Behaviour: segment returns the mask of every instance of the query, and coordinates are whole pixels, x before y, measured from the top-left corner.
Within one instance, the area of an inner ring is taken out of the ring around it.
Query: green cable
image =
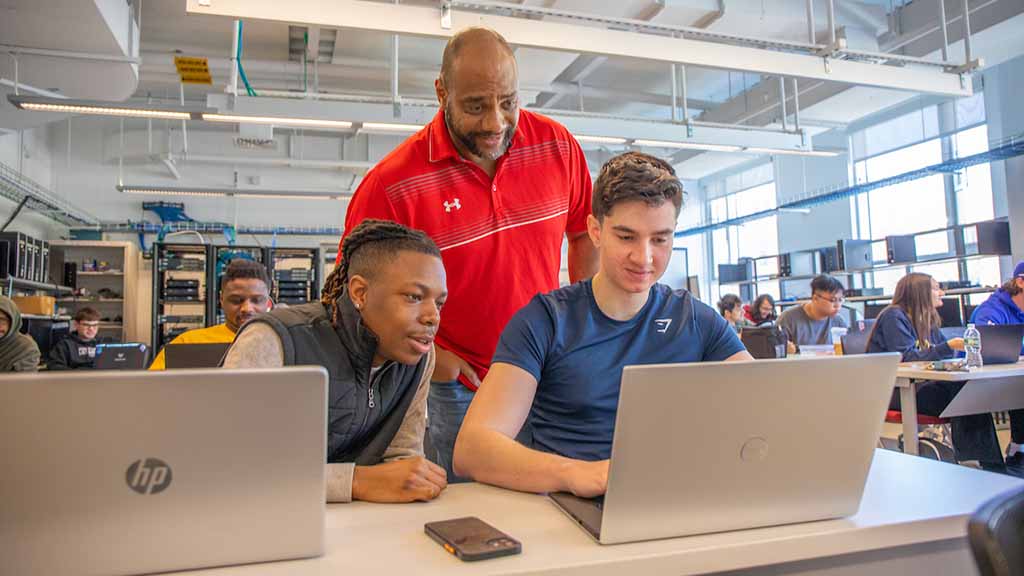
[[[239,20],[238,43],[238,48],[236,56],[238,70],[240,78],[241,78],[249,96],[258,96],[254,89],[251,86],[246,76],[242,65],[243,37],[243,22]]]

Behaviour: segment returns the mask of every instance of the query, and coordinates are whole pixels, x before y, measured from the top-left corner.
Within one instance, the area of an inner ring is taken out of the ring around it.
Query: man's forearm
[[[567,255],[569,277],[571,283],[590,278],[594,276],[598,269],[598,253],[588,235],[585,233],[573,238],[569,239]]]
[[[469,434],[460,433],[455,449],[454,464],[456,474],[468,476],[477,481],[515,490],[537,493],[568,490],[567,476],[575,461],[565,457],[533,450],[494,430],[463,430]]]

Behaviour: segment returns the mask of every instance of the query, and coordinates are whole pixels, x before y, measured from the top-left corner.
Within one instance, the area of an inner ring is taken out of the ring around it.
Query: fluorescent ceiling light
[[[625,144],[628,140],[624,138],[614,137],[579,135],[573,135],[580,143],[592,143],[601,144],[620,145]]]
[[[229,197],[265,199],[269,198],[315,200],[337,200],[351,195],[344,191],[309,191],[309,190],[293,192],[282,190],[239,189],[231,188],[209,188],[173,187],[118,185],[116,190],[128,194],[181,196],[202,197]]]
[[[361,131],[369,132],[394,133],[415,133],[423,129],[424,125],[394,123],[364,122],[361,127]]]
[[[636,139],[632,143],[637,146],[686,149],[723,152],[739,152],[743,148],[739,146],[700,143],[671,141]]]
[[[772,148],[748,147],[743,149],[744,152],[759,154],[797,155],[800,156],[825,157],[833,157],[838,156],[841,152],[831,151],[799,150],[795,149],[780,149]]]
[[[134,117],[179,120],[187,120],[195,118],[199,115],[201,111],[178,107],[156,106],[145,104],[120,103],[99,101],[77,100],[35,96],[15,95],[8,95],[8,100],[16,107],[23,110],[43,112],[93,115],[123,117]]]
[[[213,113],[202,113],[202,119],[207,121],[237,123],[246,123],[319,128],[349,129],[353,126],[353,122],[322,119],[256,116],[232,115]]]

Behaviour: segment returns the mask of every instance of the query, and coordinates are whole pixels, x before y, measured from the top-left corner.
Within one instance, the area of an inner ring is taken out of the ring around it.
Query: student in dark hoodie
[[[978,325],[1024,324],[1024,260],[1016,265],[1012,278],[1005,283],[972,313],[971,322]],[[1011,410],[1010,415],[1011,443],[1006,450],[1006,467],[1024,471],[1024,410]],[[1024,344],[1020,354],[1024,357]]]
[[[911,273],[901,279],[896,286],[892,303],[881,311],[869,337],[868,353],[901,352],[903,362],[928,361],[952,358],[956,352],[964,349],[963,338],[946,339],[940,331],[941,321],[936,309],[942,305],[943,290],[931,276],[923,273]],[[999,447],[991,414],[980,414],[952,418],[952,435],[957,461],[977,460],[984,469],[1002,472],[1006,471]],[[918,386],[917,395],[918,411],[923,415],[938,416],[964,386],[963,382],[929,381]],[[900,410],[899,394],[894,390],[890,406],[892,410]]]
[[[0,372],[33,372],[38,370],[40,352],[36,343],[31,337],[20,333],[22,321],[21,315],[15,303],[9,298],[5,296],[0,296]]]
[[[225,359],[224,368],[268,368],[297,365],[322,365],[329,372],[328,440],[326,494],[329,502],[360,500],[380,502],[405,502],[435,499],[447,484],[446,470],[423,458],[426,404],[435,355],[433,341],[447,294],[445,271],[438,248],[425,233],[391,222],[367,219],[353,229],[343,241],[340,264],[326,280],[321,302],[275,309],[242,325]]]
[[[48,356],[47,367],[49,371],[62,370],[89,369],[95,368],[96,347],[98,343],[97,336],[101,316],[97,310],[91,307],[82,307],[73,318],[73,331],[66,337],[53,346]]]

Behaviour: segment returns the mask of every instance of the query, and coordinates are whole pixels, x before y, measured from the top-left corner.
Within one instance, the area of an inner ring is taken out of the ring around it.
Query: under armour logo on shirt
[[[451,202],[445,201],[443,204],[446,213],[449,213],[453,210],[451,209],[460,210],[461,208],[460,198],[456,198]]]
[[[668,329],[672,322],[672,318],[667,318],[663,319],[657,319],[654,321],[658,328],[657,333],[666,333]]]

